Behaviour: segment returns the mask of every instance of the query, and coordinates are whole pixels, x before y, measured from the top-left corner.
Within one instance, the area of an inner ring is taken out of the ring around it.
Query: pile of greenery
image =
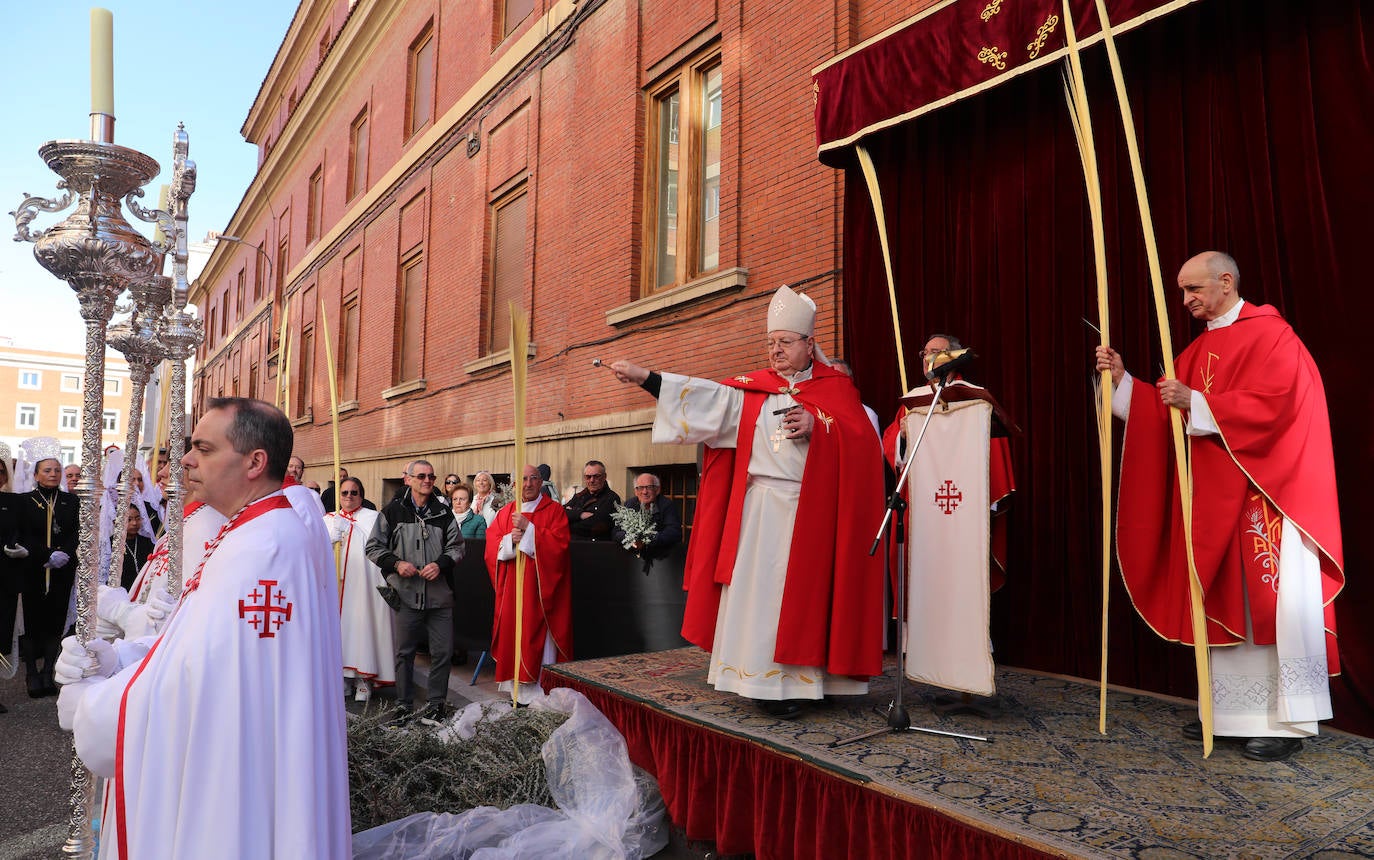
[[[404,730],[385,727],[393,715],[389,709],[371,710],[348,721],[349,774],[353,831],[359,832],[423,811],[457,813],[481,806],[505,808],[522,803],[554,807],[540,750],[554,730],[569,718],[565,713],[521,708],[493,721],[487,718],[493,706],[484,706],[484,719],[476,725],[474,738],[466,741],[416,722]]]

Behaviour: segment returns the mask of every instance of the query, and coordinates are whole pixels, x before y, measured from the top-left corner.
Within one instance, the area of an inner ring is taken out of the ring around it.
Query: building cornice
[[[253,179],[227,230],[233,236],[254,223],[299,159],[309,141],[342,98],[401,9],[404,0],[370,3],[365,14],[354,13],[345,29],[269,157]],[[288,273],[283,282],[290,285],[313,267],[380,202],[395,193],[402,181],[435,149],[452,137],[469,116],[510,74],[535,55],[577,8],[576,0],[557,0],[545,15],[497,58],[486,72],[425,132],[411,140],[395,164],[347,207],[345,212]],[[216,248],[191,291],[192,302],[221,277],[233,254]]]

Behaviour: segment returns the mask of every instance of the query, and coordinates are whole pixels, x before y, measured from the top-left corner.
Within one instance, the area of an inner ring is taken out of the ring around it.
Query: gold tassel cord
[[[906,394],[909,390],[893,273],[884,209],[874,163],[870,154],[864,146],[858,144],[856,151],[871,199],[886,273],[897,361],[902,395]]]
[[[331,338],[323,297],[321,297],[319,309],[326,359],[331,410],[334,485],[335,491],[333,512],[337,517],[341,496],[341,472],[338,395],[336,364],[333,356]],[[337,577],[341,596],[342,594],[344,569],[342,559],[342,543],[336,542],[333,544]]]
[[[526,313],[512,302],[509,306],[510,326],[510,349],[513,385],[514,439],[514,472],[522,476],[526,458],[525,412],[526,407],[527,355],[528,335]],[[523,665],[523,627],[525,555],[515,546],[515,627],[514,668],[512,688],[513,703],[519,705],[520,675]],[[523,506],[518,488],[511,503],[517,506],[518,512]]]
[[[1097,292],[1099,343],[1110,347],[1109,302],[1102,195],[1091,117],[1082,65],[1069,0],[1062,0],[1068,50],[1065,69],[1066,98],[1083,170],[1091,223]],[[1112,374],[1109,368],[1101,372],[1095,404],[1099,444],[1099,462],[1101,486],[1101,584],[1102,588],[1099,711],[1099,732],[1106,735],[1108,666],[1109,601],[1112,538],[1111,527],[1112,483],[1111,459],[1112,449]]]
[[[1154,303],[1164,365],[1164,378],[1175,379],[1175,372],[1167,309],[1157,248],[1133,116],[1127,94],[1121,65],[1104,0],[1096,0],[1096,6],[1111,70],[1133,176],[1154,296]],[[1182,519],[1189,578],[1190,618],[1193,635],[1199,699],[1199,714],[1202,725],[1204,758],[1209,757],[1213,748],[1213,713],[1206,623],[1201,585],[1196,568],[1192,540],[1191,510],[1192,506],[1191,479],[1185,444],[1181,413],[1176,407],[1169,410],[1182,510]]]

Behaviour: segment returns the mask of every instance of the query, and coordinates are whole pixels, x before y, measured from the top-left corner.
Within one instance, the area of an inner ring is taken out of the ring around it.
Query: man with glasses
[[[609,488],[607,482],[607,469],[600,460],[589,460],[584,467],[583,474],[584,489],[575,494],[565,505],[571,538],[575,540],[608,540],[612,539],[613,525],[612,514],[621,501],[617,493]]]
[[[635,497],[627,502],[625,508],[632,510],[649,510],[655,526],[655,536],[646,543],[637,543],[629,548],[644,560],[646,573],[654,560],[665,557],[682,539],[682,524],[677,505],[673,500],[661,495],[661,481],[655,474],[645,472],[636,477],[634,487]],[[625,532],[617,527],[614,531],[615,540],[624,544]]]
[[[867,554],[873,531],[883,516],[881,445],[850,378],[826,364],[814,337],[815,303],[783,286],[775,292],[767,313],[767,367],[720,383],[647,369],[622,360],[609,366],[621,381],[637,383],[659,399],[652,441],[707,445],[685,578],[688,591],[683,637],[712,652],[708,680],[716,689],[749,697],[776,720],[800,717],[804,703],[832,695],[866,694],[869,676],[882,672],[882,563]]]
[[[334,482],[332,480],[329,485],[321,495],[321,501],[326,513],[330,513],[334,512],[336,499]],[[339,482],[347,480],[350,476],[347,468],[340,466]],[[361,504],[362,507],[369,510],[376,510],[376,506],[368,500],[364,499]]]
[[[397,634],[396,675],[398,711],[395,725],[405,725],[412,714],[414,689],[413,674],[415,653],[422,637],[427,633],[431,658],[427,686],[427,706],[420,721],[437,726],[450,714],[446,703],[453,650],[452,636],[454,596],[449,583],[456,564],[462,558],[464,545],[452,512],[438,501],[433,492],[436,476],[433,465],[425,460],[414,460],[405,471],[407,491],[392,501],[380,512],[364,550],[368,558],[379,567],[388,584],[396,590],[402,606],[397,610]]]

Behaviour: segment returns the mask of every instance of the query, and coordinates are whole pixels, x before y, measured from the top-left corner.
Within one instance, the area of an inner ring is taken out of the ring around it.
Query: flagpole
[[[1132,111],[1126,91],[1121,65],[1104,0],[1095,0],[1114,83],[1133,176],[1154,296],[1154,302],[1164,364],[1164,378],[1176,379],[1167,309],[1157,247]],[[1194,644],[1198,684],[1199,714],[1202,725],[1204,758],[1209,757],[1213,748],[1213,710],[1206,622],[1201,584],[1197,573],[1192,540],[1191,507],[1191,478],[1185,445],[1181,412],[1177,407],[1170,406],[1169,411],[1182,510],[1183,533],[1189,576],[1190,615]]]
[[[526,460],[525,450],[526,446],[525,424],[528,332],[525,312],[512,301],[509,305],[510,327],[510,347],[513,387],[514,431],[514,469],[523,477],[523,470]],[[515,545],[515,629],[514,666],[512,690],[513,704],[518,706],[520,691],[520,675],[523,664],[523,621],[525,566],[526,556]],[[518,505],[517,512],[524,506],[519,492],[511,503]]]
[[[1069,0],[1062,0],[1068,50],[1065,77],[1068,106],[1082,164],[1091,222],[1097,291],[1099,341],[1101,346],[1110,347],[1109,302],[1102,195],[1091,117],[1080,53]],[[1102,589],[1099,712],[1099,732],[1105,735],[1107,710],[1109,599],[1111,569],[1112,441],[1112,376],[1109,368],[1100,373],[1096,411],[1098,427],[1101,492],[1101,583]]]

